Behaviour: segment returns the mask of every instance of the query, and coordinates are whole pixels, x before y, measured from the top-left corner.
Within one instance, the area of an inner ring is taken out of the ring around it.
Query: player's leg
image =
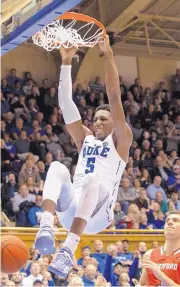
[[[86,176],[83,183],[82,190],[82,194],[79,201],[76,212],[75,217],[72,224],[70,232],[77,235],[80,240],[80,237],[83,232],[85,227],[86,227],[87,223],[94,211],[96,207],[99,200],[100,193],[100,185],[101,183],[99,178],[96,174],[92,173]],[[67,240],[64,245],[67,246],[71,247],[71,244],[69,245]],[[72,251],[74,252],[77,246],[72,246]]]
[[[100,189],[101,182],[99,178],[96,174],[91,173],[86,176],[83,183],[82,190],[82,194],[80,198],[79,203],[77,207],[74,219],[71,227],[70,232],[67,237],[62,248],[57,256],[53,261],[50,266],[49,271],[50,271],[63,277],[66,277],[72,266],[72,258],[75,252],[79,242],[81,234],[82,234],[87,224],[94,212],[98,204],[98,202],[102,200],[102,198],[107,196],[107,194],[100,194],[101,188]]]
[[[54,216],[57,204],[58,202],[58,207],[59,211],[64,212],[69,206],[71,202],[73,197],[73,193],[72,184],[70,179],[70,175],[68,169],[62,164],[56,161],[52,163],[48,171],[43,191],[43,207],[44,211],[42,214],[40,222],[40,229],[36,237],[36,241],[35,243],[36,249],[38,249],[41,253],[46,254],[52,253],[55,249],[54,244],[54,236],[53,232],[54,220]]]

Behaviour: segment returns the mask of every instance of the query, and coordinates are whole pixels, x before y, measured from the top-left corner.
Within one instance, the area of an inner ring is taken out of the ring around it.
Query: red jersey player
[[[140,279],[139,286],[180,286],[180,212],[172,212],[167,218],[165,224],[164,231],[166,239],[165,238],[165,243],[163,247],[159,247],[155,249],[152,249],[146,252],[142,265],[144,268]]]

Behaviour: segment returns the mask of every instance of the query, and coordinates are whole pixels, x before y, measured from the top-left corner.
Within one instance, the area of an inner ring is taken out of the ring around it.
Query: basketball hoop
[[[35,44],[42,47],[48,51],[52,51],[54,49],[58,49],[62,46],[66,48],[70,48],[74,46],[79,47],[93,47],[99,43],[103,43],[106,32],[105,28],[102,23],[95,19],[89,16],[83,14],[71,12],[67,12],[61,16],[51,23],[46,26],[34,35],[33,35],[32,39]]]

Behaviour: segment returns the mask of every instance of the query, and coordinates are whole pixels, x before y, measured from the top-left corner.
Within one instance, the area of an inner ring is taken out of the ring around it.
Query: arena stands
[[[72,180],[78,157],[76,146],[66,130],[61,111],[58,106],[57,93],[57,81],[53,87],[48,83],[48,79],[44,79],[42,86],[33,77],[33,71],[25,72],[24,77],[20,78],[16,76],[16,69],[12,68],[6,78],[2,79],[1,86],[1,188],[2,199],[1,209],[15,227],[38,227],[42,209],[42,191],[48,168],[53,161],[58,161],[66,165],[70,171]],[[126,115],[126,119],[133,132],[134,140],[130,150],[129,161],[119,186],[118,198],[114,210],[114,219],[110,227],[114,234],[120,229],[132,229],[155,230],[163,229],[166,216],[173,210],[180,210],[180,97],[176,79],[180,82],[180,69],[177,69],[176,74],[172,76],[172,94],[161,81],[157,89],[153,91],[147,87],[142,87],[139,78],[128,88],[120,76],[120,84],[123,104]],[[106,249],[100,240],[95,240],[93,253],[88,245],[82,248],[82,257],[75,261],[74,269],[65,281],[49,273],[47,268],[53,256],[40,256],[35,249],[31,247],[31,257],[24,269],[13,275],[1,274],[1,286],[67,286],[70,282],[70,286],[133,286],[134,279],[138,280],[141,273],[141,258],[148,247],[145,242],[140,242],[132,254],[129,250],[129,243],[127,239],[115,244],[109,244]],[[97,106],[108,102],[105,88],[100,77],[96,77],[95,82],[90,82],[85,90],[80,84],[74,85],[73,98],[80,112],[84,125],[93,130],[93,115]],[[56,216],[54,222],[55,227],[59,226]],[[1,226],[6,225],[1,219]],[[154,248],[159,242],[154,242]]]

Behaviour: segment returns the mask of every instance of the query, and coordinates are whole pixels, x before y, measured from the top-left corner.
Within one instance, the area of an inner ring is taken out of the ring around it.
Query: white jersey
[[[102,183],[106,186],[113,197],[114,201],[116,201],[119,184],[123,173],[126,166],[126,164],[121,158],[117,152],[113,141],[112,134],[111,134],[102,141],[97,139],[93,135],[89,135],[85,137],[82,148],[80,152],[78,161],[74,177],[73,184],[75,190],[80,192],[80,188],[82,191],[82,186],[84,177],[89,173],[93,173],[97,174],[100,178]]]

